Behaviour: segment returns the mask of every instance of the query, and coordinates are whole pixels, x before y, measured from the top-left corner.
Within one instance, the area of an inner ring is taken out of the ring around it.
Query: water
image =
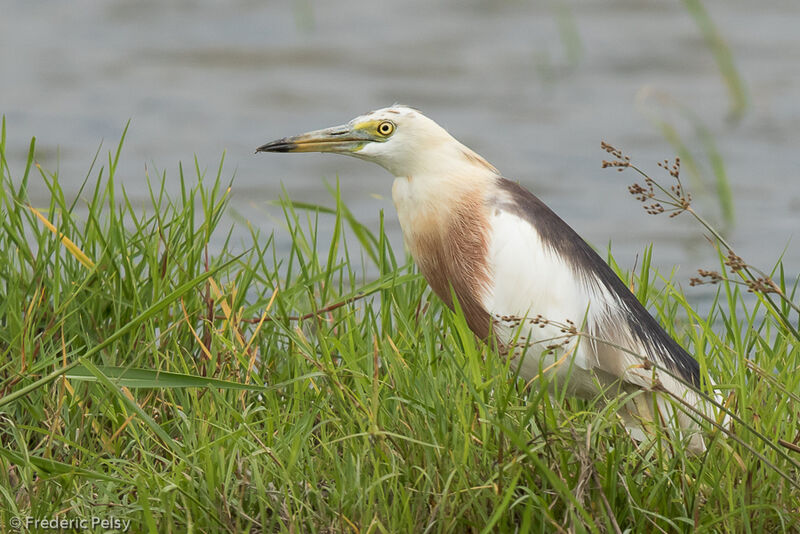
[[[232,209],[266,233],[277,230],[281,246],[288,246],[279,210],[271,204],[284,186],[294,200],[332,204],[323,182],[339,179],[350,207],[361,220],[377,226],[379,211],[385,209],[391,238],[398,248],[402,242],[390,198],[391,178],[379,167],[348,158],[319,155],[253,155],[254,147],[274,138],[341,123],[365,111],[399,102],[419,108],[497,166],[506,175],[534,191],[593,245],[604,250],[609,242],[620,264],[630,269],[647,243],[655,242],[654,264],[686,285],[696,268],[717,266],[701,229],[685,216],[675,219],[647,216],[625,190],[635,176],[600,170],[600,139],[614,143],[659,177],[655,162],[675,153],[649,117],[656,115],[671,122],[690,144],[700,146],[689,123],[672,106],[660,104],[664,96],[695,112],[712,133],[724,159],[736,202],[736,225],[726,233],[741,257],[768,270],[782,253],[788,274],[800,272],[800,61],[800,4],[792,0],[754,3],[717,0],[705,3],[729,46],[749,93],[750,107],[738,124],[728,120],[729,102],[725,84],[697,26],[681,3],[669,1],[566,2],[476,1],[372,3],[354,2],[122,2],[5,0],[0,18],[0,110],[7,118],[13,170],[23,170],[29,137],[37,135],[38,161],[46,168],[59,169],[62,187],[75,196],[99,143],[113,149],[128,118],[131,124],[118,175],[135,202],[147,203],[143,173],[162,169],[177,183],[177,162],[191,167],[195,154],[211,176],[226,150],[226,177],[235,173]],[[696,208],[719,221],[715,197],[697,193]],[[33,202],[45,202],[46,189],[33,183]],[[690,289],[689,295],[701,299],[709,290]]]

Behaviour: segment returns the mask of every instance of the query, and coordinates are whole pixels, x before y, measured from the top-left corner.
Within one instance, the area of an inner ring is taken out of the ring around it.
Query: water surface
[[[696,268],[717,265],[700,228],[684,216],[675,219],[647,216],[625,190],[633,175],[600,170],[600,139],[612,142],[658,176],[656,161],[675,154],[652,120],[655,116],[672,124],[704,163],[704,155],[691,125],[677,109],[690,109],[711,132],[724,160],[736,203],[736,224],[727,233],[741,257],[768,269],[783,252],[787,273],[799,272],[800,179],[800,2],[775,0],[757,3],[716,0],[705,3],[729,46],[748,91],[750,105],[739,122],[729,120],[730,103],[725,83],[696,23],[680,2],[579,2],[471,1],[366,3],[349,0],[333,2],[93,2],[40,2],[5,0],[0,21],[0,112],[7,116],[13,169],[23,170],[29,136],[37,136],[38,160],[45,168],[59,169],[62,187],[75,196],[99,143],[113,149],[127,120],[132,120],[118,176],[135,202],[147,203],[144,173],[162,169],[176,183],[178,161],[191,167],[195,155],[212,176],[225,150],[227,175],[235,175],[232,209],[267,234],[276,229],[280,246],[288,246],[279,209],[271,205],[284,186],[294,200],[332,204],[323,182],[339,179],[350,207],[360,219],[377,227],[380,209],[386,211],[390,236],[398,248],[402,242],[390,198],[391,179],[382,168],[349,158],[318,155],[253,155],[254,147],[274,138],[341,123],[366,111],[399,102],[419,108],[497,166],[507,176],[530,188],[599,249],[611,244],[618,261],[629,269],[647,244],[655,242],[654,264],[685,284]],[[696,208],[719,221],[715,197],[696,192]],[[33,183],[33,202],[46,202],[46,189]]]

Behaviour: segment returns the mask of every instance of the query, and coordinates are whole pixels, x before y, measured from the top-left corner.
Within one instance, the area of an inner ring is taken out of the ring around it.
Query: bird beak
[[[319,152],[342,153],[346,154],[356,152],[362,148],[367,143],[375,140],[369,132],[360,128],[355,128],[349,125],[343,125],[314,131],[295,136],[282,138],[262,145],[256,149],[256,153],[261,152]]]

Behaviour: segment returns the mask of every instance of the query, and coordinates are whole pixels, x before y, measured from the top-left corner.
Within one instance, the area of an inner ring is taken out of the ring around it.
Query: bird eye
[[[383,136],[388,136],[393,133],[395,129],[395,125],[390,121],[383,121],[378,125],[377,130],[378,133]]]

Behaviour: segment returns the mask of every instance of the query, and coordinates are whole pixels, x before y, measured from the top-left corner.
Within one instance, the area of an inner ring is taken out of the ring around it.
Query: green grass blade
[[[208,388],[249,391],[265,391],[271,388],[251,384],[247,384],[207,377],[149,369],[103,366],[98,365],[94,368],[117,386],[131,388],[150,388],[169,389],[192,388]],[[93,382],[98,380],[97,375],[81,364],[71,369],[65,375],[67,379]]]

